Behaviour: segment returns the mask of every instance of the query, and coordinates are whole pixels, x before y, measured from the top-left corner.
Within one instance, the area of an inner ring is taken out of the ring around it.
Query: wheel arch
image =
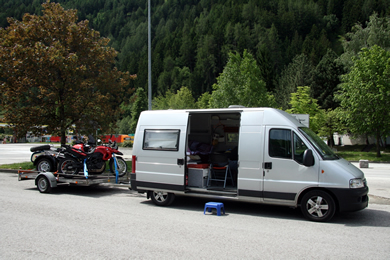
[[[340,207],[339,204],[339,202],[335,194],[328,189],[321,187],[311,187],[301,191],[301,192],[298,197],[297,203],[297,207],[300,207],[302,199],[304,195],[311,191],[318,190],[328,193],[332,198],[333,199],[336,206],[336,212],[338,212]]]
[[[39,184],[38,183],[38,181],[39,177],[43,176],[47,178],[50,184],[50,187],[55,188],[53,187],[57,187],[57,182],[56,178],[52,173],[48,172],[42,172],[38,174],[35,179],[35,185]]]

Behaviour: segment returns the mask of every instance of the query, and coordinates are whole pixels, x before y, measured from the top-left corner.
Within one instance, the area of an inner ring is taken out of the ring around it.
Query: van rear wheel
[[[334,215],[336,210],[336,206],[334,201],[332,197],[327,193],[323,191],[319,190],[314,190],[305,194],[302,199],[301,204],[301,210],[304,216],[308,219],[312,221],[322,222],[330,220]]]
[[[171,204],[174,200],[175,196],[173,193],[169,193],[161,191],[152,191],[151,194],[151,199],[155,205],[160,206],[167,206]]]

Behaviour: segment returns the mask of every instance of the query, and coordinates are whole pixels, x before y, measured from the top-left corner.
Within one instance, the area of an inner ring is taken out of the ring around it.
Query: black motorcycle
[[[110,142],[109,144],[90,147],[87,151],[84,146],[74,146],[64,145],[57,156],[58,160],[58,171],[65,174],[76,175],[80,172],[88,171],[88,174],[99,174],[103,173],[106,167],[106,162],[109,162],[110,172],[115,175],[117,170],[119,178],[123,176],[127,173],[127,165],[124,159],[116,155],[124,155],[118,149],[115,142]]]

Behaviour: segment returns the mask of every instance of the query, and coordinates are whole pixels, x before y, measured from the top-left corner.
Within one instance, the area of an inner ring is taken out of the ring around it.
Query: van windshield
[[[310,129],[306,127],[300,127],[299,130],[315,148],[324,160],[335,160],[340,158],[330,149],[330,148],[327,144]]]

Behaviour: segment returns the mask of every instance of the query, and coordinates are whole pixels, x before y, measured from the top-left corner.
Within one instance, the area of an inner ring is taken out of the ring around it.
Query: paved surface
[[[358,212],[339,214],[329,223],[317,223],[306,221],[299,210],[295,210],[288,207],[280,207],[231,201],[224,201],[226,215],[203,214],[204,205],[209,199],[178,197],[170,207],[157,207],[143,195],[124,188],[96,187],[59,187],[49,194],[40,194],[32,181],[18,181],[15,173],[0,173],[0,205],[0,259],[170,259],[184,259],[188,260],[211,259],[331,259],[344,260],[390,259],[390,205],[371,203],[368,208]]]
[[[369,168],[360,168],[364,173],[368,183],[369,190],[369,194],[376,196],[380,198],[387,198],[390,204],[390,164],[386,163],[369,163]],[[357,167],[359,167],[359,163],[351,163]],[[375,197],[371,196],[370,199],[371,200],[375,199]]]

